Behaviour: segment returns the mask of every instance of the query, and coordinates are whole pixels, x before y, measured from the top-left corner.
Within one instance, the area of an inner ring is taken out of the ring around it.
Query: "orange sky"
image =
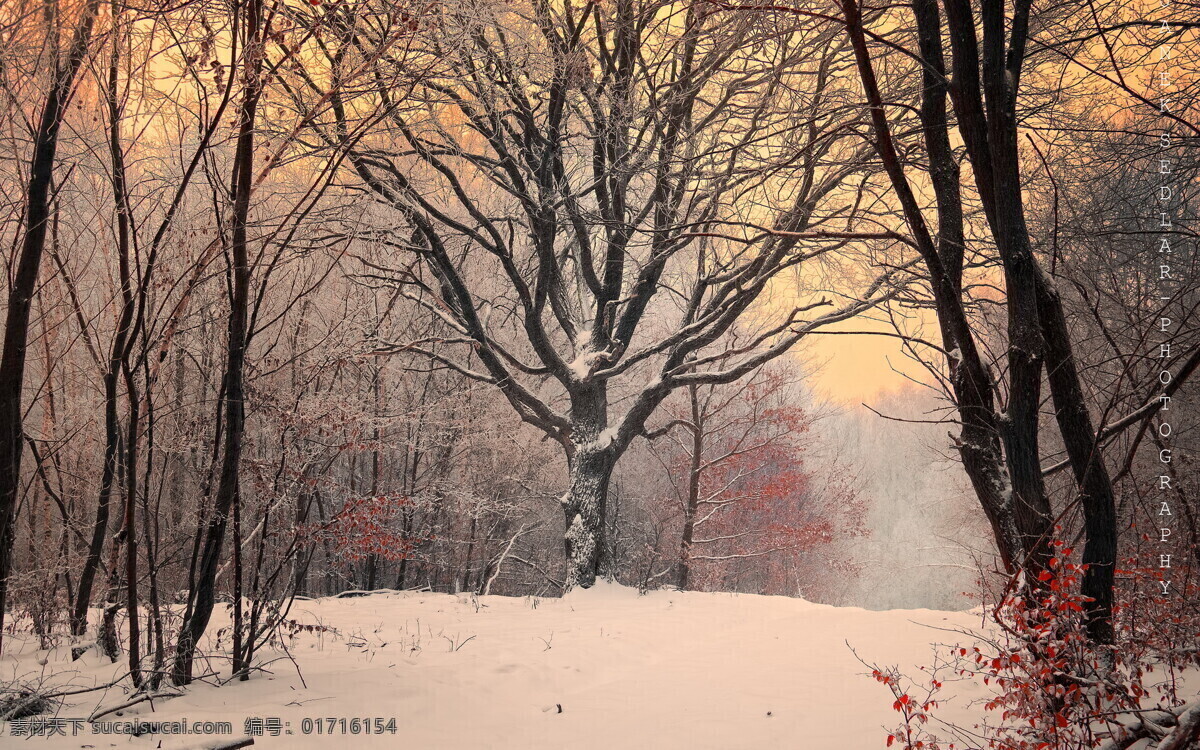
[[[897,338],[869,335],[814,335],[795,355],[808,362],[808,367],[816,370],[809,380],[809,387],[820,396],[849,405],[872,402],[879,394],[913,386],[913,379],[925,384],[931,381],[929,373],[902,350],[901,342]],[[889,331],[885,323],[863,319],[836,326],[832,330],[858,331],[869,330]]]

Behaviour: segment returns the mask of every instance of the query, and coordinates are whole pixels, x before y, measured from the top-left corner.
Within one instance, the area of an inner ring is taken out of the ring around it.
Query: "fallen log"
[[[1200,701],[1188,705],[1179,716],[1177,725],[1158,743],[1157,750],[1186,750],[1193,749],[1200,745]]]

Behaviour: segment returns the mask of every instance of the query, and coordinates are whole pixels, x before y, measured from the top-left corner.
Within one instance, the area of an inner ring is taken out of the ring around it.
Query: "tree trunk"
[[[604,521],[608,488],[615,462],[611,447],[597,449],[595,444],[578,446],[569,462],[569,488],[562,501],[566,527],[564,536],[567,568],[566,589],[576,587],[589,588],[594,584],[598,574],[604,541]]]
[[[963,466],[990,524],[1004,568],[1014,573],[1023,555],[1012,507],[1012,486],[999,434],[1000,415],[996,413],[994,385],[973,341],[963,308],[962,285],[965,230],[960,168],[950,140],[947,100],[950,91],[943,51],[941,14],[936,0],[912,0],[922,58],[923,85],[919,112],[929,161],[929,172],[937,204],[937,255],[944,279],[940,293],[934,292],[944,347],[957,355],[949,359],[951,381],[962,426],[959,451]]]
[[[1083,574],[1081,593],[1091,600],[1084,603],[1087,631],[1093,643],[1112,644],[1114,635],[1111,619],[1114,600],[1114,580],[1117,557],[1117,524],[1114,494],[1111,480],[1081,386],[1061,301],[1050,279],[1041,273],[1037,291],[1047,355],[1046,366],[1058,424],[1079,490],[1084,519],[1086,540],[1080,561],[1088,567]]]
[[[1040,271],[1032,255],[1021,200],[1015,143],[1005,141],[1005,148],[996,149],[1004,158],[993,152],[993,167],[995,171],[996,218],[992,228],[1005,269],[1008,321],[1008,347],[1009,389],[1007,413],[1002,432],[1013,490],[1013,505],[1027,570],[1036,572],[1042,569],[1049,557],[1053,518],[1042,478],[1039,443],[1039,416],[1045,348],[1039,312],[1037,286]]]
[[[247,233],[253,180],[255,120],[261,93],[261,57],[256,50],[261,42],[259,26],[262,10],[257,0],[249,0],[245,13],[245,45],[244,78],[246,89],[239,109],[237,141],[233,168],[231,226],[229,253],[231,269],[225,388],[225,422],[222,464],[214,506],[206,528],[196,581],[189,595],[189,616],[181,628],[172,673],[172,681],[178,685],[190,684],[195,649],[208,624],[215,604],[217,571],[230,512],[239,495],[239,475],[245,417],[244,404],[244,373],[248,336],[251,269],[249,259]]]
[[[124,453],[125,500],[123,516],[126,545],[125,563],[126,601],[128,616],[128,652],[131,680],[135,687],[141,687],[138,598],[136,506],[137,500],[137,449],[139,437],[140,407],[134,374],[129,365],[129,337],[134,314],[133,275],[131,264],[131,208],[127,186],[124,154],[120,128],[122,113],[118,91],[119,80],[120,42],[118,38],[113,40],[106,95],[109,118],[112,183],[117,223],[118,272],[122,304],[106,377],[106,427],[115,427],[109,421],[109,412],[115,413],[116,385],[107,383],[107,375],[115,377],[118,371],[123,375],[129,412]]]
[[[293,567],[293,593],[298,596],[308,596],[308,569],[315,552],[314,546],[310,543],[298,546],[292,561]],[[307,524],[310,510],[313,503],[312,494],[306,491],[301,491],[297,496],[293,514],[293,527],[299,529]],[[302,476],[307,481],[307,470]]]
[[[370,490],[372,497],[378,497],[380,490],[380,482],[382,471],[381,431],[379,423],[382,416],[382,367],[376,364],[372,371],[373,419],[372,439],[373,443],[371,470],[371,486]],[[377,585],[379,562],[377,554],[371,553],[368,557],[366,563],[366,590],[372,591],[376,589]]]
[[[690,561],[698,509],[702,474],[702,460],[704,444],[704,418],[700,405],[697,385],[688,386],[691,415],[691,421],[688,427],[691,433],[692,440],[683,531],[681,540],[680,557],[678,564],[677,584],[680,590],[685,590],[689,587],[691,568]]]
[[[1011,487],[1013,515],[1021,541],[1020,567],[1031,573],[1041,569],[1049,557],[1053,518],[1041,475],[1038,433],[1042,378],[1045,350],[1037,297],[1038,267],[1033,255],[1023,206],[1016,108],[1018,86],[1028,28],[1028,0],[1016,0],[1010,25],[1006,23],[1004,3],[984,3],[979,20],[982,26],[982,55],[976,31],[976,16],[966,0],[945,0],[954,63],[952,92],[959,125],[984,211],[1004,269],[1008,328],[1007,360],[1009,383],[1008,403],[1001,430]]]
[[[136,526],[137,468],[136,448],[138,437],[140,406],[137,401],[131,374],[126,370],[127,387],[129,395],[130,415],[127,433],[125,474],[126,486],[123,524],[125,529],[125,580],[126,605],[128,616],[128,656],[131,681],[135,687],[141,687],[142,679],[140,667],[140,643],[138,599],[137,532]]]
[[[605,524],[607,495],[612,472],[618,456],[612,431],[608,430],[606,386],[602,383],[584,382],[571,389],[570,444],[568,451],[569,486],[561,501],[565,522],[566,591],[576,586],[588,589],[596,582],[605,545]]]
[[[123,527],[113,538],[110,554],[107,585],[98,630],[97,642],[102,653],[115,663],[120,656],[120,641],[116,626],[116,616],[119,611],[120,571],[119,561],[125,538],[125,531]]]
[[[689,480],[689,495],[687,499],[687,503],[681,540],[679,560],[677,566],[677,585],[680,590],[687,590],[690,583],[691,563],[691,550],[694,539],[695,522],[697,506],[697,485]]]
[[[938,233],[936,241],[927,224],[895,144],[868,47],[861,9],[857,0],[841,0],[859,73],[870,105],[875,146],[903,210],[903,214],[927,268],[947,357],[956,405],[962,421],[962,431],[958,446],[966,472],[992,528],[998,551],[1006,569],[1014,573],[1027,558],[1015,508],[1012,477],[1001,439],[1002,416],[997,412],[995,385],[975,341],[973,329],[964,309],[961,286],[964,235],[958,166],[947,139],[941,135],[948,126],[942,55],[941,21],[935,3],[923,0],[913,3],[921,50],[926,66],[920,114],[925,131],[935,194],[938,204]],[[956,65],[956,79],[961,75]]]
[[[105,399],[105,439],[104,460],[98,501],[91,539],[81,572],[75,606],[70,623],[71,634],[76,637],[85,636],[92,589],[99,566],[109,522],[111,497],[115,479],[120,437],[117,413],[117,370],[111,364],[104,377]],[[73,652],[75,658],[79,657],[83,652],[78,646]]]
[[[247,679],[247,665],[243,659],[244,647],[243,640],[246,635],[244,631],[243,590],[243,573],[241,519],[239,498],[235,497],[232,507],[232,528],[233,584],[232,673],[242,679]]]
[[[73,36],[66,64],[56,68],[53,80],[40,116],[34,140],[25,200],[25,228],[12,285],[8,294],[3,345],[0,349],[0,639],[2,639],[11,551],[14,538],[13,517],[20,485],[20,469],[23,446],[22,393],[32,297],[35,294],[50,216],[52,182],[56,160],[59,133],[73,90],[75,79],[88,50],[99,0],[93,0],[85,6]]]

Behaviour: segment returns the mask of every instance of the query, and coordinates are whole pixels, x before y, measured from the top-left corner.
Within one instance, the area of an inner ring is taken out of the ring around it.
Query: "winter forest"
[[[795,748],[812,749],[1182,750],[1200,748],[1200,389],[1200,6],[1193,0],[799,0],[779,4],[700,0],[6,0],[0,7],[0,235],[5,247],[0,385],[0,747],[37,747]]]

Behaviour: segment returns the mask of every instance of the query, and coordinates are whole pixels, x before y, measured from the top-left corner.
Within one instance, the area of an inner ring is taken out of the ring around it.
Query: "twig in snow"
[[[87,722],[94,722],[105,716],[146,701],[151,701],[157,698],[168,698],[181,697],[183,693],[175,692],[155,692],[151,693],[141,693],[130,699],[112,707],[102,709],[98,709],[89,716]]]

